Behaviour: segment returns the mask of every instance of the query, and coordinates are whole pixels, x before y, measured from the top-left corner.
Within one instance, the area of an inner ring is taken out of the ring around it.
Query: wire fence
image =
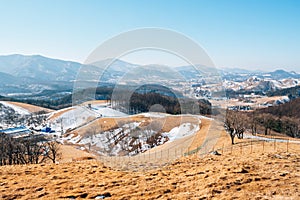
[[[299,153],[300,147],[300,140],[285,140],[272,137],[267,140],[253,139],[247,139],[239,140],[233,145],[226,143],[222,144],[220,140],[216,145],[212,146],[204,142],[204,144],[193,149],[187,148],[188,144],[175,145],[169,148],[159,149],[154,150],[149,150],[143,153],[138,154],[134,156],[99,156],[97,157],[103,164],[107,166],[118,170],[133,171],[147,170],[165,166],[170,164],[180,157],[189,156],[194,156],[200,158],[211,154],[224,155],[232,155],[236,156],[252,154],[257,153],[273,153],[282,152],[295,153]]]
[[[272,138],[268,140],[250,139],[240,141],[233,145],[227,145],[223,144],[221,147],[220,144],[217,148],[213,148],[209,151],[203,151],[199,153],[200,156],[204,156],[211,153],[226,154],[233,154],[242,155],[256,153],[272,153],[281,152],[298,153],[300,149],[300,141],[276,139],[277,138]],[[189,154],[193,154],[195,152],[190,150]]]

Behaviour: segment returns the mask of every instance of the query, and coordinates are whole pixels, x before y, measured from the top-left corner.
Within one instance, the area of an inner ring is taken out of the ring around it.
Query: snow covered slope
[[[252,77],[251,77],[245,81],[239,82],[235,81],[231,81],[225,80],[223,84],[225,88],[235,90],[233,91],[244,90],[252,90],[269,91],[273,91],[281,89],[294,87],[300,85],[300,80],[292,78],[284,79],[277,80],[268,78],[261,78],[254,76]]]
[[[200,129],[199,126],[200,125],[196,125],[189,123],[183,123],[178,127],[174,127],[171,131],[167,133],[163,133],[164,136],[167,136],[170,142],[175,140],[178,139],[188,136],[195,133],[196,132]]]
[[[78,128],[92,122],[97,119],[103,117],[122,117],[127,116],[126,114],[110,108],[105,104],[91,104],[91,106],[83,105],[75,106],[71,108],[67,108],[64,110],[57,111],[52,113],[49,118],[49,126],[53,129],[59,132],[63,129],[64,133],[67,130]],[[60,113],[62,114],[57,114]]]
[[[110,119],[117,119],[115,118],[106,118],[100,119],[88,125],[78,129],[78,131],[73,131],[61,138],[59,142],[79,145],[100,155],[121,156],[128,155],[132,156],[149,150],[155,147],[165,144],[166,142],[170,143],[179,139],[193,135],[199,130],[200,118],[196,116],[173,116],[156,113],[145,113],[127,117],[118,118],[122,121],[110,125],[111,128],[105,129],[101,128],[101,126],[106,126]],[[178,121],[170,127],[170,121]],[[163,122],[167,123],[167,130]],[[190,118],[192,122],[188,122]],[[95,125],[100,127],[96,128]]]
[[[3,105],[11,108],[16,112],[21,115],[29,115],[30,113],[29,111],[21,107],[17,106],[5,101],[0,101],[1,105],[2,103]]]

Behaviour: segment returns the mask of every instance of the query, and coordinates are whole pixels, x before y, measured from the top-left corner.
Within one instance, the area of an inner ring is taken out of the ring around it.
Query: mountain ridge
[[[60,59],[52,58],[36,54],[36,55],[9,54],[11,55],[0,55],[0,72],[8,73],[8,74],[20,76],[25,76],[20,72],[16,72],[16,70],[22,70],[22,67],[28,68],[31,65],[42,67],[42,64],[47,64],[45,69],[49,70],[48,66],[54,67],[57,71],[59,68],[55,66],[63,67],[69,69],[73,68],[67,68],[68,65],[72,66],[76,69],[84,65],[88,65],[95,66],[102,68],[106,67],[108,64],[112,64],[109,67],[114,71],[128,71],[128,65],[129,69],[133,69],[138,66],[147,66],[149,65],[142,65],[130,63],[120,59],[114,59],[110,58],[102,60],[88,64]],[[277,69],[273,71],[269,72],[262,71],[258,70],[251,70],[239,68],[219,68],[220,71],[225,72],[225,71],[233,73],[264,74],[272,74],[276,75],[280,74],[291,75],[300,75],[293,71],[289,71],[282,69]],[[179,71],[185,70],[192,67],[193,69],[203,71],[208,69],[200,65],[192,66],[178,66],[174,67],[166,66]],[[150,66],[162,66],[159,64],[151,64]],[[127,66],[125,67],[119,67],[122,66]]]
[[[185,80],[198,80],[202,77],[208,77],[212,74],[219,76],[224,80],[238,81],[236,82],[246,81],[252,76],[256,76],[262,79],[276,79],[295,78],[300,79],[300,74],[281,69],[270,72],[253,71],[242,69],[234,68],[228,71],[223,69],[219,70],[199,65],[193,66],[180,66],[176,67],[162,66],[158,64],[146,65],[140,65],[134,64],[118,59],[108,59],[89,64],[84,64],[77,62],[45,57],[41,55],[29,55],[14,54],[10,55],[4,55],[0,56],[0,77],[2,81],[0,90],[0,94],[6,94],[12,91],[19,93],[29,92],[38,93],[44,90],[61,88],[72,89],[74,80],[78,80],[78,74],[80,71],[81,80],[92,81],[98,81],[112,83],[118,83],[123,77],[130,81],[132,79],[141,81],[146,80],[151,80],[156,81],[159,79],[164,79],[168,81],[175,81],[180,79]]]

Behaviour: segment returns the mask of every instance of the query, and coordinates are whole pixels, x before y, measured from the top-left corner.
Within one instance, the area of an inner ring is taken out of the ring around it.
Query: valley
[[[224,69],[206,68],[202,66],[186,66],[163,70],[161,65],[150,65],[140,66],[117,60],[105,69],[110,60],[105,60],[87,66],[77,63],[46,58],[39,56],[30,56],[24,57],[15,55],[8,58],[0,57],[0,66],[13,58],[16,63],[21,57],[26,63],[18,62],[22,68],[15,68],[23,73],[17,73],[13,70],[3,72],[6,79],[0,90],[0,119],[1,145],[6,148],[1,152],[0,197],[4,199],[51,199],[55,198],[72,199],[154,199],[158,198],[167,199],[173,198],[194,199],[276,199],[287,198],[296,199],[299,194],[299,153],[300,147],[298,114],[300,77],[297,73],[284,71],[264,72],[243,71],[235,69]],[[27,71],[32,65],[39,66],[40,70],[28,75]],[[80,67],[88,70],[83,75],[75,76]],[[15,82],[13,91],[9,81]],[[61,66],[53,69],[52,65]],[[42,75],[50,78],[41,79]],[[93,79],[100,75],[100,80]],[[83,81],[86,76],[90,78]]]

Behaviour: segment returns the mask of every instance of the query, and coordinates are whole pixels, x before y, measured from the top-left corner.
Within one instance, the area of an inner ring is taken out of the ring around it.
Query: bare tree
[[[257,119],[258,121],[257,117],[256,110],[255,110],[251,112],[251,118],[250,122],[251,126],[252,135],[256,135],[257,131]]]
[[[246,120],[245,116],[240,112],[237,111],[227,110],[226,115],[225,122],[225,126],[230,135],[232,144],[234,144],[234,139],[236,135],[239,139],[242,139],[245,130]]]
[[[283,117],[282,120],[283,127],[282,128],[283,130],[282,131],[287,135],[293,137],[299,137],[299,121],[298,119],[294,119],[289,117]]]
[[[61,155],[60,151],[60,147],[58,143],[54,141],[52,141],[45,143],[46,156],[45,154],[45,156],[50,159],[54,164]]]

